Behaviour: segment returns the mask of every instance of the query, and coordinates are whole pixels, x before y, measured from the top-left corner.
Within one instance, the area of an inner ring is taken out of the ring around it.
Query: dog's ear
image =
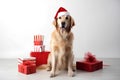
[[[71,27],[75,26],[75,23],[73,18],[71,16]]]
[[[55,19],[54,19],[53,24],[57,29],[57,20]]]

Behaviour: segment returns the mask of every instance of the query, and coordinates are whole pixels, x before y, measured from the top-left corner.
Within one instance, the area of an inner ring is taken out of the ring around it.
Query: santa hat
[[[60,7],[57,12],[54,18],[55,19],[56,19],[61,16],[66,15],[71,15],[69,13],[65,8],[61,7]]]

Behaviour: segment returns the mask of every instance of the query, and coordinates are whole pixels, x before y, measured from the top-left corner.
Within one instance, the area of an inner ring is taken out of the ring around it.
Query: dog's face
[[[62,33],[65,32],[69,33],[71,30],[71,29],[75,24],[73,18],[69,15],[65,16],[67,15],[64,15],[59,17],[53,21],[53,24],[56,28],[58,30]]]

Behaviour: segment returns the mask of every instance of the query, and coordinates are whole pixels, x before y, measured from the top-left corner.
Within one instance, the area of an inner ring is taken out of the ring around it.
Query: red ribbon
[[[95,56],[96,55],[94,55],[90,52],[89,52],[85,53],[84,61],[85,60],[87,62],[96,62],[97,60]]]

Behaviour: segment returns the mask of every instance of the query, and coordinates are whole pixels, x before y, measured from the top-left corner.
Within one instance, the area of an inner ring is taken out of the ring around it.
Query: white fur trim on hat
[[[66,16],[71,14],[68,12],[59,12],[57,18],[64,15]]]

